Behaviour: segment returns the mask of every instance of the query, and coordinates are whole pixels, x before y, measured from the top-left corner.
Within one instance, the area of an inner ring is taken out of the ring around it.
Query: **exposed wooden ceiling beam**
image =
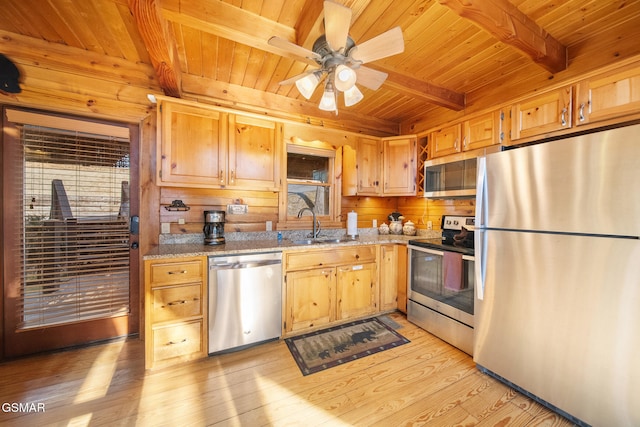
[[[409,97],[457,111],[464,110],[466,102],[465,94],[457,92],[400,74],[392,70],[372,65],[370,67],[386,72],[389,76],[383,85],[384,86]]]
[[[471,21],[491,34],[499,40],[514,47],[523,52],[544,68],[552,73],[567,69],[568,57],[567,48],[559,42],[511,3],[507,0],[439,0],[440,4],[448,7],[459,15]]]
[[[222,106],[236,108],[257,113],[296,112],[281,115],[281,117],[301,121],[307,120],[316,123],[320,120],[327,124],[331,123],[332,128],[348,130],[354,132],[361,132],[372,135],[388,136],[398,134],[399,128],[397,123],[355,113],[342,108],[338,116],[332,113],[324,112],[318,109],[316,104],[303,100],[294,99],[288,97],[228,83],[224,83],[203,77],[189,75],[185,75],[183,81],[185,96],[191,96],[197,98],[207,98]],[[251,100],[250,105],[246,100]]]
[[[148,52],[159,83],[166,95],[181,98],[181,80],[182,74],[175,39],[167,21],[162,17],[160,9],[156,0],[129,0],[129,8],[134,16],[137,27]]]
[[[169,20],[184,25],[275,54],[298,60],[301,59],[284,50],[271,46],[267,42],[270,37],[276,36],[308,48],[307,44],[315,41],[318,25],[323,21],[323,9],[316,7],[310,7],[310,11],[303,12],[306,21],[313,23],[298,35],[296,30],[226,3],[212,0],[205,0],[198,2],[179,2],[179,0],[162,0],[163,15]],[[464,94],[462,94],[402,75],[398,73],[383,70],[390,75],[385,84],[393,90],[425,101],[456,110],[464,109]],[[373,63],[368,65],[374,68]]]

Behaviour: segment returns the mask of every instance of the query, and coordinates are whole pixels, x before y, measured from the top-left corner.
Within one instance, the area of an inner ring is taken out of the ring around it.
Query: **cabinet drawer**
[[[376,252],[375,245],[365,245],[356,247],[340,248],[333,248],[322,250],[316,250],[301,252],[286,253],[286,269],[291,270],[348,264],[371,262],[375,262],[376,256]]]
[[[190,317],[202,315],[202,286],[197,284],[195,285],[158,288],[152,290],[153,305],[152,310],[152,320],[154,323],[182,319]]]
[[[178,324],[170,326],[157,328],[153,329],[153,346],[154,362],[157,362],[177,357],[188,356],[195,353],[204,352],[202,338],[203,326],[202,321],[198,320],[193,322]]]
[[[192,261],[170,262],[155,262],[150,265],[150,282],[152,286],[194,282],[201,282],[204,277],[204,263],[200,260],[194,260]]]

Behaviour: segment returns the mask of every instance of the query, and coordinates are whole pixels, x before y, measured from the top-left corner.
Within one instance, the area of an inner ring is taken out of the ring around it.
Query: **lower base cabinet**
[[[174,364],[207,356],[207,315],[206,306],[207,258],[203,256],[152,260],[145,261],[145,363],[146,369]]]
[[[284,333],[314,328],[328,324],[332,322],[375,313],[379,310],[378,272],[376,262],[376,245],[364,245],[350,247],[286,252],[284,257],[285,263],[285,279],[286,292]]]
[[[380,247],[379,262],[380,274],[380,311],[390,310],[397,309],[405,313],[407,309],[407,249],[406,245],[398,244],[382,244]]]

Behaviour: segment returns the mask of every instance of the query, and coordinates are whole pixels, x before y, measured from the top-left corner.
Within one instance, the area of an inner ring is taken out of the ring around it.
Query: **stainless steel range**
[[[417,239],[408,241],[409,257],[407,316],[408,320],[471,355],[473,354],[474,334],[474,253],[473,242],[474,216],[442,216],[442,239]]]

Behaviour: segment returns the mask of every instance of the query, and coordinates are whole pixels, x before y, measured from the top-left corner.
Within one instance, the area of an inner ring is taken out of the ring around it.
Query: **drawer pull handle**
[[[188,301],[185,300],[176,300],[178,301],[173,301],[166,304],[169,306],[184,304]]]
[[[170,271],[167,273],[171,275],[178,274],[186,274],[187,272],[187,270],[181,270],[177,271]]]
[[[174,341],[170,341],[169,340],[168,345],[174,345],[183,343],[187,341],[187,340],[185,337],[183,340],[175,342]]]

